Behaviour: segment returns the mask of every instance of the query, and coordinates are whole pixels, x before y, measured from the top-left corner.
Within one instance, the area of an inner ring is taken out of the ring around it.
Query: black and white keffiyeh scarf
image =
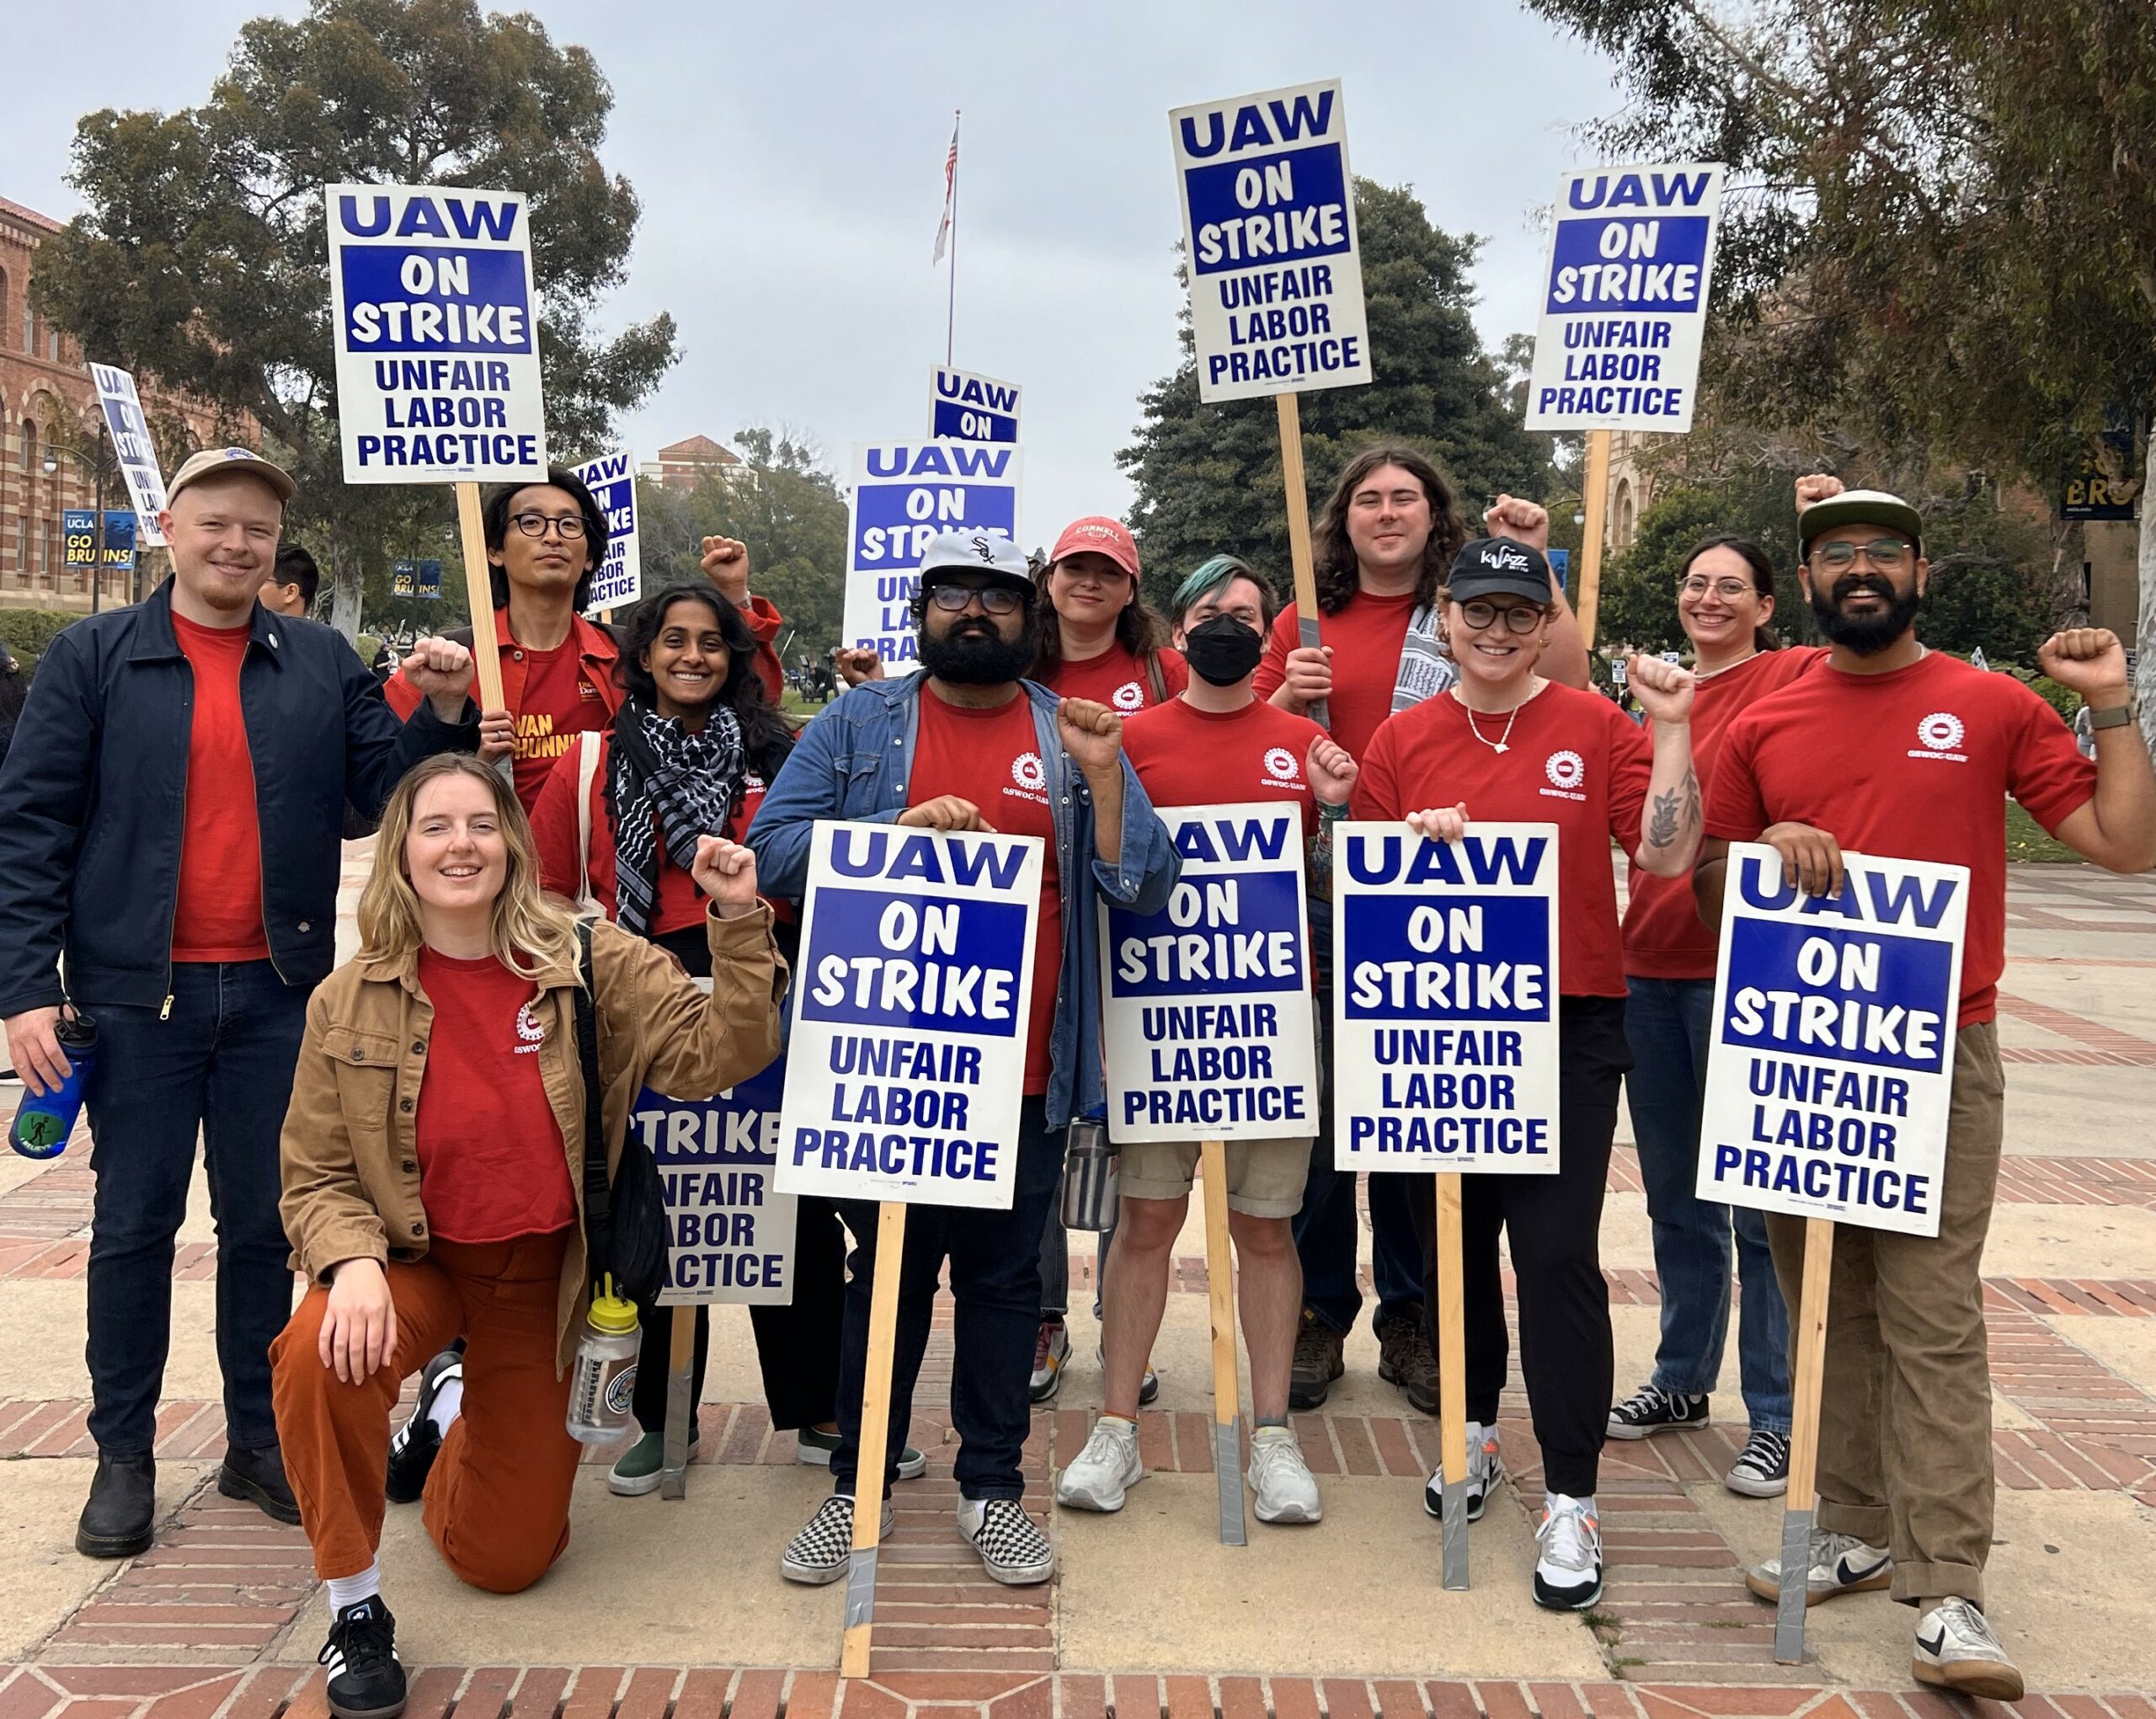
[[[610,764],[610,794],[616,813],[616,922],[626,931],[646,936],[656,900],[659,832],[663,832],[665,854],[685,872],[692,869],[700,836],[722,835],[741,793],[745,766],[740,726],[734,712],[723,706],[713,707],[702,733],[692,734],[648,706],[634,701],[625,704],[614,728]]]
[[[1438,606],[1433,603],[1417,606],[1411,617],[1396,674],[1390,710],[1396,714],[1449,689],[1460,678],[1457,665],[1447,654],[1438,634]]]

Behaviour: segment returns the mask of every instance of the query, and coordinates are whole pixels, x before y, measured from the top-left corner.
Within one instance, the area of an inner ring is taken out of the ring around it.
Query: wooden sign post
[[[1241,1547],[1247,1543],[1241,1460],[1241,1429],[1235,1327],[1236,1311],[1223,1141],[1206,1140],[1200,1146],[1214,1403],[1215,1466],[1219,1492],[1220,1544]]]
[[[1806,1220],[1793,1400],[1792,1436],[1782,1536],[1774,1656],[1779,1663],[1795,1664],[1802,1662],[1809,1595],[1810,1542],[1814,1519],[1818,1429],[1835,1225],[1831,1219],[1812,1218]]]
[[[669,1369],[664,1423],[660,1495],[668,1499],[685,1499],[690,1431],[697,1409],[692,1397],[694,1333],[696,1309],[692,1305],[680,1305],[670,1309]]]
[[[849,1679],[866,1677],[869,1672],[873,1642],[877,1565],[883,1502],[895,1342],[896,1312],[906,1227],[906,1205],[899,1201],[880,1202],[858,1448],[852,1540],[846,1583],[841,1676]]]
[[[1596,635],[1602,557],[1606,524],[1611,435],[1609,430],[1590,430],[1584,434],[1586,445],[1582,497],[1584,517],[1578,597],[1575,606],[1577,619],[1584,645],[1592,651]]]
[[[1457,1172],[1439,1172],[1436,1177],[1436,1248],[1438,1278],[1438,1330],[1433,1333],[1439,1370],[1441,1469],[1443,1475],[1442,1583],[1448,1590],[1465,1590],[1470,1587],[1467,1444],[1465,1396],[1464,1287],[1461,1177]]]
[[[1300,647],[1315,649],[1321,645],[1299,423],[1299,396],[1290,390],[1276,395],[1292,569]],[[1306,714],[1321,726],[1330,729],[1326,701],[1315,701],[1307,707]]]
[[[457,483],[456,486],[467,591],[473,634],[473,651],[482,711],[504,708],[490,569],[485,542],[478,485],[475,483]]]

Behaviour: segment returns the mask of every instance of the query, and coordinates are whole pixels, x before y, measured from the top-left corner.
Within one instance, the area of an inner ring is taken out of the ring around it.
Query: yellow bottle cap
[[[592,1297],[588,1311],[588,1321],[595,1329],[611,1334],[623,1334],[637,1330],[638,1321],[635,1302],[615,1295],[612,1277],[609,1274],[604,1279],[602,1290]]]

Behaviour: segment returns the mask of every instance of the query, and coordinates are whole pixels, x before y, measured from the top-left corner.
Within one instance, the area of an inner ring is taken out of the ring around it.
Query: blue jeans
[[[168,1348],[174,1244],[185,1210],[198,1135],[202,1140],[217,1238],[216,1329],[229,1446],[248,1450],[276,1444],[268,1350],[291,1316],[294,1284],[280,1215],[280,1140],[302,1035],[307,991],[285,985],[267,959],[241,964],[173,964],[169,1017],[152,1008],[108,1005],[95,1011],[100,1038],[97,1065],[86,1092],[96,1186],[88,1276],[88,1362],[93,1400],[88,1428],[101,1452],[122,1456],[151,1453]]]
[[[1363,1300],[1357,1273],[1356,1175],[1335,1170],[1331,1103],[1333,1042],[1331,991],[1321,988],[1316,994],[1321,1087],[1325,1095],[1300,1210],[1293,1221],[1293,1236],[1303,1272],[1305,1305],[1323,1323],[1343,1336],[1354,1327]],[[1372,1173],[1369,1196],[1373,1235],[1374,1282],[1378,1300],[1376,1322],[1423,1320],[1422,1291],[1408,1177],[1402,1174]]]
[[[1768,1246],[1764,1215],[1758,1210],[1700,1201],[1694,1193],[1713,993],[1712,980],[1630,978],[1626,1022],[1635,1065],[1626,1081],[1626,1095],[1640,1157],[1661,1290],[1661,1333],[1652,1384],[1667,1391],[1696,1395],[1711,1391],[1720,1373],[1730,1315],[1732,1258],[1741,1295],[1739,1360],[1742,1390],[1753,1428],[1788,1434],[1791,1421],[1791,1387],[1788,1362],[1789,1321]]]
[[[1022,1453],[1033,1418],[1028,1383],[1041,1313],[1040,1241],[1061,1168],[1065,1130],[1048,1129],[1043,1097],[1026,1097],[1020,1114],[1014,1204],[1006,1210],[915,1204],[909,1206],[899,1292],[885,1481],[888,1493],[910,1422],[914,1390],[928,1338],[941,1268],[947,1256],[955,1308],[950,1397],[953,1424],[962,1439],[953,1470],[962,1496],[976,1501],[1023,1495]],[[841,1444],[832,1460],[835,1492],[851,1495],[855,1489],[879,1213],[874,1202],[842,1201],[840,1209],[856,1240],[846,1291],[837,1403]]]

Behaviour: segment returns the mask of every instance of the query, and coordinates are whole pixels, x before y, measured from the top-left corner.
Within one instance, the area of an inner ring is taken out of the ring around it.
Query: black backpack
[[[587,1278],[595,1286],[611,1273],[616,1292],[645,1310],[654,1306],[666,1277],[668,1231],[662,1184],[650,1150],[631,1128],[627,1134],[611,1183],[607,1172],[590,921],[579,921],[579,985],[574,1001],[574,1028],[585,1095],[584,1217],[588,1255]]]

